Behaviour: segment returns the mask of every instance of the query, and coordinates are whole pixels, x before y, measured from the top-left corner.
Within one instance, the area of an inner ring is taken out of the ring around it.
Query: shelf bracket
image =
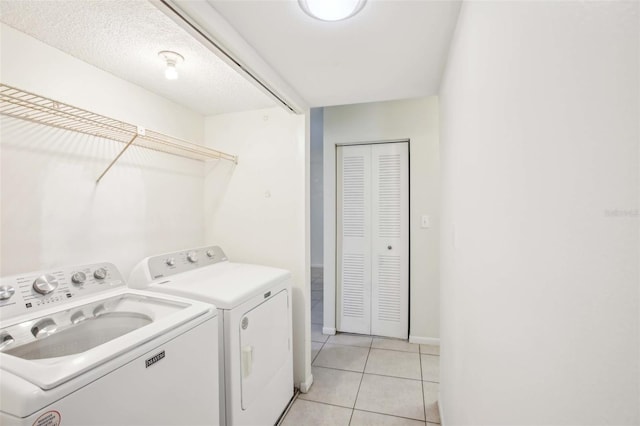
[[[95,183],[99,183],[100,181],[104,176],[118,160],[124,153],[132,144],[136,139],[139,136],[136,133],[133,137],[120,152],[111,162],[97,179]]]

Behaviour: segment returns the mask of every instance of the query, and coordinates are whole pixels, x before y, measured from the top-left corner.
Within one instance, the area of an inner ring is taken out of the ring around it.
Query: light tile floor
[[[410,344],[406,341],[369,336],[346,334],[327,336],[322,334],[322,271],[312,269],[312,372],[315,380],[308,393],[299,395],[281,424],[287,426],[342,426],[353,425],[426,426],[440,424],[437,402],[439,382],[439,346]]]

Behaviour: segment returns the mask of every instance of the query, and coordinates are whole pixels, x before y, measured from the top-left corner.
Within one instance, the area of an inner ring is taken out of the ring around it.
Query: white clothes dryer
[[[219,424],[217,341],[210,338],[218,334],[217,311],[213,305],[187,299],[128,289],[120,273],[112,263],[100,263],[17,275],[0,279],[0,424],[25,426],[154,425],[208,425]]]
[[[264,266],[230,262],[220,247],[210,246],[149,257],[140,262],[134,269],[129,280],[130,287],[191,298],[214,304],[218,309],[220,343],[219,347],[221,400],[221,424],[237,426],[242,425],[274,425],[293,397],[291,274],[285,270]]]

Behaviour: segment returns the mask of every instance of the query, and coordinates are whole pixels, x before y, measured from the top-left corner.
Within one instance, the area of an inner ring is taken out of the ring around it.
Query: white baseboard
[[[336,333],[336,328],[328,327],[323,327],[322,332],[325,335],[335,335]]]
[[[304,382],[300,383],[299,388],[301,393],[307,393],[310,389],[313,383],[313,376],[311,373],[305,380]]]
[[[438,338],[429,337],[413,336],[409,336],[409,343],[422,344],[436,345],[439,346],[440,344],[440,339]]]
[[[443,408],[441,393],[442,392],[438,391],[438,408],[440,419],[440,424],[441,426],[445,426],[446,425],[445,420]]]

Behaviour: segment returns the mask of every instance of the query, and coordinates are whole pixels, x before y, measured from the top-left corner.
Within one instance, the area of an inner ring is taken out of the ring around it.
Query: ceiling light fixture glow
[[[162,51],[157,54],[166,62],[166,68],[164,74],[166,79],[171,80],[176,80],[178,77],[178,73],[176,65],[184,61],[183,56],[173,51]]]
[[[298,0],[298,2],[303,11],[313,18],[325,21],[340,21],[352,17],[362,10],[367,0]]]
[[[167,64],[167,68],[165,70],[164,74],[166,79],[171,80],[176,80],[178,77],[178,73],[175,64]]]

